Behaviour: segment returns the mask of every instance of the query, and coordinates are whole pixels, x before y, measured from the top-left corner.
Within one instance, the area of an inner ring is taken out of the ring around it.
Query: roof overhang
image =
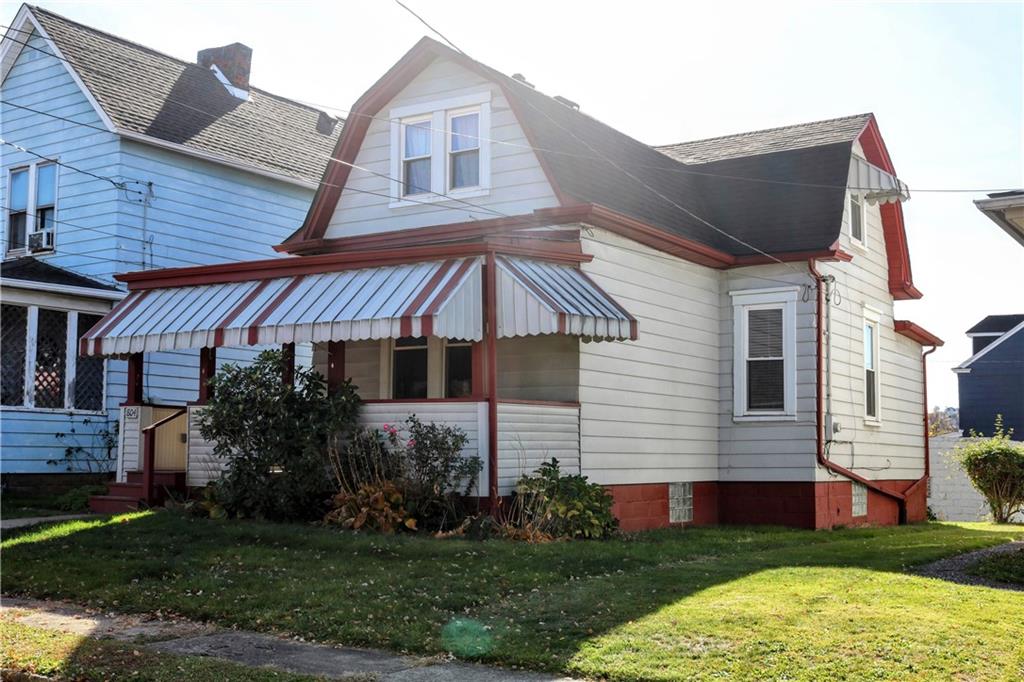
[[[907,201],[910,197],[909,187],[894,175],[852,153],[847,187],[852,194],[862,197],[866,202],[872,205]]]
[[[1021,322],[976,353],[971,357],[952,370],[956,373],[969,373],[971,366],[977,361],[998,347],[1007,340],[1024,329],[1024,322]]]
[[[1005,196],[994,196],[984,199],[973,201],[978,209],[1004,230],[1008,234],[1024,247],[1024,190],[1017,192],[1010,193]]]
[[[78,297],[115,301],[121,300],[127,295],[124,291],[67,285],[45,282],[0,277],[0,287],[6,287]]]
[[[338,267],[334,264],[316,271],[294,272],[281,268],[271,272],[247,262],[246,276],[207,280],[170,275],[147,281],[163,285],[136,288],[79,341],[82,355],[122,356],[134,353],[226,346],[240,346],[432,336],[478,341],[483,337],[483,256],[474,255],[411,262]],[[628,312],[574,265],[504,254],[496,257],[498,338],[547,334],[567,334],[591,340],[636,339],[638,323]]]
[[[896,332],[924,346],[930,346],[939,347],[945,345],[942,339],[914,323],[906,320],[895,320],[894,324],[894,328]]]

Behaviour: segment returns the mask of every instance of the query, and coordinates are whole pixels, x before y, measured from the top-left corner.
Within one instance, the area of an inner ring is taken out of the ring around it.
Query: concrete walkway
[[[0,617],[38,628],[68,632],[85,636],[133,642],[142,647],[178,655],[207,656],[231,661],[252,667],[263,667],[335,679],[356,677],[392,682],[431,682],[435,681],[476,682],[520,681],[525,682],[572,681],[568,678],[455,662],[442,657],[420,657],[397,655],[382,651],[319,645],[257,633],[225,629],[185,620],[168,620],[151,617],[103,613],[60,602],[5,598],[0,603]]]
[[[7,519],[0,520],[0,530],[6,530],[34,525],[46,522],[52,522],[73,520],[93,517],[89,514],[67,514],[63,515],[45,516]]]

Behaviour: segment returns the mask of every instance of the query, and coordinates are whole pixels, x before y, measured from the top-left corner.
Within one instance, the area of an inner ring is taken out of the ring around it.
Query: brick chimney
[[[248,90],[251,64],[252,49],[238,42],[226,46],[210,48],[199,51],[197,55],[197,63],[201,66],[208,69],[216,65],[222,73],[234,86],[243,90]]]

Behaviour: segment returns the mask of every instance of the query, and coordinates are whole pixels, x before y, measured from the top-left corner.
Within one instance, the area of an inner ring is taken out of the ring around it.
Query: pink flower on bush
[[[415,447],[416,442],[415,439],[409,439],[406,446],[410,448]]]

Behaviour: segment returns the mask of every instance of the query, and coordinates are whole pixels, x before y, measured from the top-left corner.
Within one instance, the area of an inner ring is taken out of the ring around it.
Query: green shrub
[[[53,503],[55,508],[65,511],[72,512],[83,512],[88,510],[89,506],[89,498],[97,495],[105,495],[108,490],[107,485],[97,484],[74,487],[68,490],[55,498]]]
[[[328,461],[328,446],[333,436],[354,433],[360,401],[351,383],[347,382],[331,396],[327,395],[325,379],[312,369],[296,368],[294,385],[285,385],[281,379],[285,361],[280,351],[265,351],[249,366],[228,365],[220,369],[211,381],[212,395],[202,413],[200,430],[203,437],[214,444],[214,454],[227,462],[223,476],[211,484],[213,500],[231,516],[277,520],[300,520],[321,518],[334,491]]]
[[[1006,523],[1015,513],[1024,512],[1024,444],[1011,441],[1012,432],[1003,431],[1001,416],[997,416],[993,436],[987,438],[972,431],[974,439],[958,447],[955,456],[975,487],[986,498],[995,522]]]
[[[613,498],[601,485],[588,482],[587,477],[575,474],[562,474],[556,458],[540,466],[534,474],[521,477],[515,488],[515,498],[505,523],[523,532],[523,539],[534,541],[544,539],[545,535],[555,538],[603,538],[613,533],[617,527],[617,521],[612,513]]]

